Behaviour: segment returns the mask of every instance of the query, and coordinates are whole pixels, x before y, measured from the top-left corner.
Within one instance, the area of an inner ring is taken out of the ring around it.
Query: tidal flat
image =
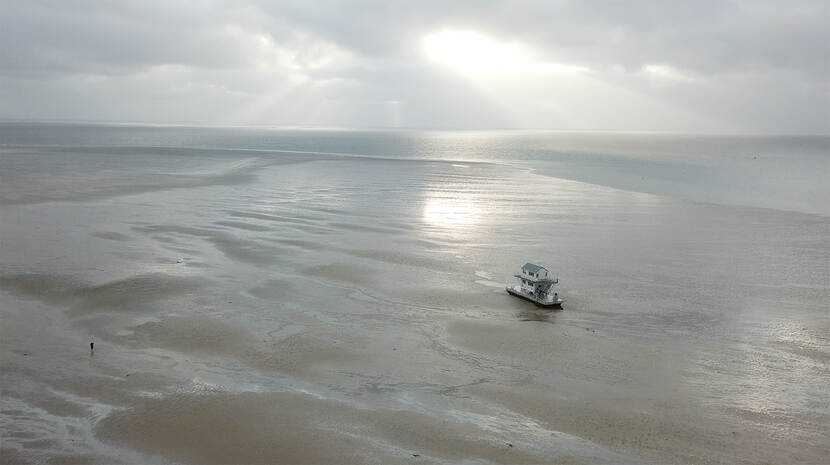
[[[291,152],[280,146],[279,130],[268,148],[246,149],[238,134],[227,135],[229,148],[199,148],[172,146],[39,146],[36,139],[0,147],[0,461],[4,463],[654,463],[823,463],[830,451],[830,366],[830,219],[812,204],[748,205],[726,192],[714,197],[706,180],[686,179],[682,191],[662,191],[659,183],[619,187],[589,154],[600,150],[593,141],[581,163],[572,148],[530,160],[538,135],[489,137],[470,143],[471,135],[362,133],[364,153],[337,153],[337,133],[325,134],[325,150]],[[543,310],[503,292],[515,272],[527,261],[542,263],[561,279],[560,292],[567,300],[562,311]],[[606,154],[624,166],[644,144],[638,138],[625,155]],[[651,154],[636,159],[653,177],[659,168]],[[312,131],[292,137],[317,148],[321,134]],[[404,136],[424,142],[397,147]],[[684,195],[694,187],[707,193]]]

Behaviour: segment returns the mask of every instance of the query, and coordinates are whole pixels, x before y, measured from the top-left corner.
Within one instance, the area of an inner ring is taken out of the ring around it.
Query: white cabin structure
[[[507,290],[510,294],[530,300],[541,306],[560,306],[564,300],[559,298],[558,294],[552,291],[552,287],[559,282],[557,278],[551,277],[548,270],[541,266],[527,262],[515,276],[519,282],[516,286],[508,286]]]
[[[521,269],[521,271],[514,276],[519,279],[521,288],[522,291],[530,294],[535,295],[543,288],[545,292],[550,285],[551,284],[555,284],[559,280],[550,280],[548,270],[541,266],[530,263],[526,263]]]

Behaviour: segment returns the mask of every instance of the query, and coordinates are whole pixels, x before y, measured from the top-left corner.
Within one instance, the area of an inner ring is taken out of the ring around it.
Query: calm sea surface
[[[525,132],[450,132],[240,129],[1,123],[0,140],[0,458],[9,463],[68,461],[147,463],[411,463],[414,459],[451,463],[822,463],[830,450],[830,138]],[[506,295],[504,286],[527,260],[545,265],[559,278],[564,310],[550,312]]]

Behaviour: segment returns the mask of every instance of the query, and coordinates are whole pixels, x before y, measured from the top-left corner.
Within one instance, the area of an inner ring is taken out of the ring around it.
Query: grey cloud
[[[372,57],[401,54],[411,36],[442,27],[482,29],[506,38],[522,39],[539,46],[552,57],[572,62],[597,66],[619,64],[632,68],[655,62],[669,63],[681,68],[705,74],[757,67],[783,67],[797,69],[826,79],[828,52],[828,6],[822,1],[765,2],[761,1],[651,1],[629,2],[589,0],[583,1],[382,2],[373,3],[350,1],[326,2],[324,6],[309,2],[261,2],[260,8],[268,14],[290,19],[291,23]]]
[[[248,51],[232,31],[233,27],[269,34],[278,41],[289,40],[295,32],[307,32],[369,57],[387,57],[402,53],[412,36],[440,27],[479,28],[507,38],[521,38],[535,44],[554,57],[585,64],[620,64],[636,67],[649,62],[662,62],[706,74],[736,67],[761,66],[794,68],[827,76],[828,7],[821,1],[767,2],[678,1],[654,2],[577,1],[479,2],[380,2],[342,1],[323,2],[291,1],[243,3],[233,2],[206,2],[195,9],[191,3],[163,2],[107,2],[11,1],[2,3],[0,21],[4,42],[3,68],[6,72],[71,70],[73,62],[96,65],[109,72],[155,64],[175,63],[208,67],[231,67],[247,65]]]
[[[696,121],[726,121],[724,125],[685,126],[690,119],[677,117],[676,130],[718,130],[829,132],[830,120],[828,7],[825,1],[699,1],[633,2],[585,0],[371,2],[347,0],[325,2],[252,0],[245,2],[215,0],[198,3],[160,0],[92,1],[5,0],[0,9],[0,118],[79,118],[201,123],[375,125],[398,121],[403,125],[447,127],[510,127],[514,124],[488,96],[446,69],[444,73],[425,62],[418,48],[422,35],[444,28],[477,30],[499,40],[520,41],[534,47],[541,60],[583,66],[591,70],[590,79],[625,102],[658,102],[675,107],[678,114],[697,113]],[[626,106],[592,100],[590,95],[569,95],[560,102],[541,102],[539,106],[581,113],[580,121],[602,127],[564,126],[559,129],[650,129],[649,124],[664,129],[669,116],[625,115]],[[659,81],[642,72],[645,65],[669,66],[690,79]],[[540,117],[539,124],[558,120]],[[335,60],[317,63],[329,55]]]
[[[231,68],[246,64],[247,52],[240,41],[235,40],[231,27],[244,11],[225,6],[194,10],[182,6],[177,8],[174,2],[49,2],[9,1],[0,6],[0,29],[5,45],[0,53],[0,70],[6,74],[44,76],[65,73],[88,73],[117,74],[137,72],[148,66],[169,64],[190,66]]]

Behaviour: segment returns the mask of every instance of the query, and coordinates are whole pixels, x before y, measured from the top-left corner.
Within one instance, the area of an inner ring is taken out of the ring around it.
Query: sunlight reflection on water
[[[423,220],[431,225],[451,229],[461,226],[469,226],[477,223],[481,214],[481,210],[473,201],[463,198],[459,198],[439,197],[438,196],[427,199],[423,208]]]

